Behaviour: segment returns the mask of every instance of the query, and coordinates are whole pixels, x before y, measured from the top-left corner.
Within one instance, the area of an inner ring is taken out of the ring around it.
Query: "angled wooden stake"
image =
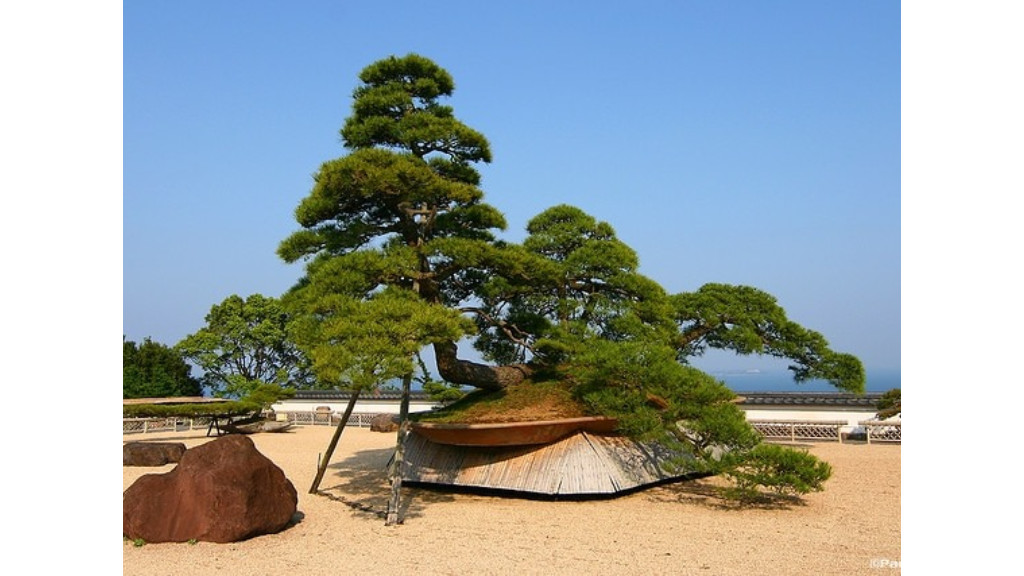
[[[395,455],[390,472],[391,480],[391,493],[388,505],[385,525],[390,526],[400,522],[399,513],[402,478],[402,469],[404,462],[405,439],[409,429],[408,416],[412,375],[408,374],[403,379],[403,390],[400,408],[399,427],[397,434]]]
[[[314,480],[309,490],[310,495],[317,493],[319,486],[334,451],[345,427],[352,413],[359,394],[359,390],[355,390],[351,394],[348,404],[341,420],[338,425],[327,449],[318,467],[318,470]]]

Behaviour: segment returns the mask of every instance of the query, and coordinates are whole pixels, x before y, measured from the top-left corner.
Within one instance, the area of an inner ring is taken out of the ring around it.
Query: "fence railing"
[[[165,417],[161,418],[123,418],[123,434],[162,432],[176,432],[194,430],[208,430],[211,423],[211,418],[182,418]],[[298,425],[314,425],[335,426],[340,422],[342,414],[325,411],[309,411],[307,412],[277,412],[275,417],[281,421],[286,421]],[[369,427],[378,413],[352,413],[346,427]]]
[[[892,442],[901,443],[901,422],[863,421],[858,424],[865,428],[866,439],[867,443],[878,442]]]
[[[848,424],[844,421],[806,421],[784,420],[749,420],[750,424],[767,439],[787,439],[791,441],[802,440],[834,440],[842,443],[842,428]]]
[[[309,411],[307,412],[277,412],[277,418],[282,421],[286,420],[291,423],[299,425],[317,425],[336,426],[341,420],[342,414],[336,412],[316,411]],[[350,427],[369,427],[373,419],[378,416],[378,413],[352,413],[346,425]]]
[[[208,429],[211,422],[211,418],[185,418],[164,417],[160,418],[123,418],[123,434],[174,431],[185,431],[197,429]]]
[[[748,421],[765,439],[786,440],[822,440],[843,442],[842,429],[847,426],[847,422],[843,421],[753,420]],[[123,434],[173,431],[208,430],[211,423],[211,418],[123,418]],[[277,412],[275,417],[280,421],[286,421],[296,425],[311,425],[336,426],[340,421],[342,415],[336,412],[319,410],[299,412]],[[864,428],[867,442],[890,442],[901,443],[901,423],[894,422],[862,421],[858,424]],[[348,427],[369,427],[378,413],[353,413],[347,423]]]

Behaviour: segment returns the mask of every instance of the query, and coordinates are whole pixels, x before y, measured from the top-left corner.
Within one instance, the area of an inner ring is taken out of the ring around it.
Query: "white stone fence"
[[[316,410],[303,412],[299,411],[280,412],[276,412],[276,419],[279,421],[287,421],[294,424],[301,425],[315,425],[336,426],[341,420],[343,414],[328,410]],[[370,427],[372,420],[379,414],[373,413],[354,413],[351,414],[346,426],[365,427]]]
[[[768,440],[807,441],[843,441],[843,429],[848,427],[847,421],[779,420],[749,420],[750,424]],[[210,429],[211,418],[123,418],[123,434]],[[296,425],[312,425],[337,426],[343,414],[322,408],[310,411],[277,412],[273,417],[279,421],[286,421]],[[867,443],[901,443],[901,422],[863,421],[858,424],[863,428]],[[352,413],[346,426],[369,427],[376,413]]]
[[[207,417],[185,418],[161,417],[159,418],[123,418],[123,434],[162,432],[172,431],[176,432],[194,430],[210,430],[211,419]],[[336,412],[320,410],[301,412],[277,412],[273,417],[279,421],[286,421],[298,425],[315,425],[336,426],[341,420],[342,414]],[[352,413],[346,426],[363,427],[369,427],[376,413]]]
[[[848,424],[844,421],[762,420],[748,420],[749,424],[767,439],[796,441],[801,440],[831,440],[842,441],[841,429]]]
[[[187,418],[165,417],[155,417],[153,418],[123,418],[123,434],[175,431],[183,431],[203,429],[208,429],[211,422],[210,418]]]
[[[901,443],[901,422],[871,421],[863,421],[859,424],[865,428],[866,439],[869,444],[873,442],[890,442]]]
[[[821,440],[842,442],[844,438],[843,429],[850,427],[847,421],[781,420],[749,420],[750,424],[767,439],[774,440],[786,440],[794,442],[799,440],[808,441]],[[861,421],[858,425],[864,429],[864,438],[869,444],[873,442],[888,442],[901,443],[901,422],[871,421]]]

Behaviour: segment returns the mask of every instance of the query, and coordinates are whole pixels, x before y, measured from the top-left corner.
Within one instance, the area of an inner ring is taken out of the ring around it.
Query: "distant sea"
[[[728,387],[735,392],[842,392],[827,382],[818,379],[797,384],[793,379],[790,371],[783,369],[716,370],[702,369],[717,379],[725,382]],[[900,369],[868,370],[865,391],[871,393],[882,393],[894,388],[900,388]],[[401,390],[401,380],[395,380],[389,383],[392,390]],[[412,388],[417,391],[422,391],[415,383]],[[468,391],[473,389],[464,387]]]
[[[769,370],[763,371],[755,369],[751,370],[729,370],[721,371],[707,370],[709,374],[722,381],[734,392],[842,392],[826,381],[817,380],[797,383],[792,379],[792,373],[787,370]],[[881,393],[894,388],[900,388],[900,369],[868,371],[866,375],[866,392]]]

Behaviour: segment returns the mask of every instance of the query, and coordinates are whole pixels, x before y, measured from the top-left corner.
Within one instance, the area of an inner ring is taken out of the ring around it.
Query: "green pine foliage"
[[[547,402],[556,391],[582,413],[616,416],[624,434],[668,442],[705,462],[709,470],[727,472],[744,491],[753,486],[802,493],[827,479],[827,465],[760,445],[760,436],[748,425],[731,392],[722,383],[689,365],[689,360],[713,348],[789,359],[796,382],[821,378],[846,391],[863,392],[864,370],[858,358],[832,350],[824,337],[791,321],[772,296],[752,287],[710,283],[691,293],[670,294],[657,282],[639,273],[639,256],[617,236],[612,226],[571,205],[555,205],[529,220],[522,244],[499,241],[494,234],[507,226],[502,212],[485,203],[477,164],[491,162],[490,145],[482,134],[461,122],[443,100],[452,96],[456,84],[449,73],[422,55],[387,57],[364,68],[353,94],[352,111],[340,132],[347,153],[320,165],[311,190],[294,211],[300,229],[281,241],[277,254],[287,262],[305,262],[305,274],[281,300],[289,318],[289,337],[310,361],[310,368],[322,384],[356,390],[372,389],[391,378],[414,378],[419,351],[431,345],[447,390],[424,375],[424,387],[440,395],[457,395],[458,384],[480,388],[456,404],[464,408],[482,406],[517,414],[510,401],[530,397],[529,387]],[[469,339],[487,364],[459,360],[456,342]]]
[[[759,354],[788,359],[794,362],[790,367],[796,382],[818,379],[827,380],[839,389],[856,393],[864,393],[865,376],[862,364],[852,355],[834,352],[820,333],[807,329],[788,319],[784,310],[771,295],[752,287],[711,283],[703,286],[695,292],[673,295],[672,300],[680,330],[680,355],[685,357],[702,355],[709,348],[729,350],[742,355]]]
[[[823,490],[824,482],[831,476],[832,470],[828,463],[820,460],[805,450],[772,444],[760,444],[747,451],[734,451],[726,453],[719,464],[719,472],[725,477],[731,480],[733,484],[726,492],[727,496],[740,501],[755,501],[763,499],[766,491],[772,495],[793,497]]]

